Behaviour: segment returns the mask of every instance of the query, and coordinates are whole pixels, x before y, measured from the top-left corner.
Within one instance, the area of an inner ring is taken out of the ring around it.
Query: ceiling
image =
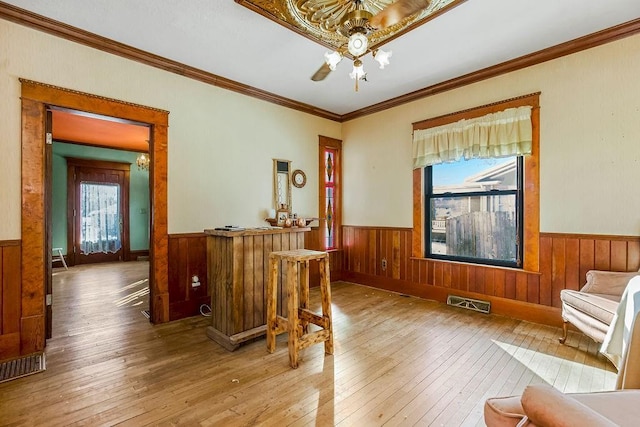
[[[309,77],[321,66],[327,48],[231,0],[135,0],[64,0],[52,1],[30,0],[9,0],[5,2],[55,20],[195,68],[340,116],[578,38],[640,17],[640,0],[540,0],[467,0],[384,45],[393,52],[390,65],[383,70],[378,69],[370,54],[362,58],[368,75],[368,81],[360,83],[358,92],[354,92],[354,81],[350,79],[351,60],[343,60],[323,82],[312,82]]]
[[[103,116],[70,110],[56,109],[52,111],[52,136],[55,141],[97,146],[108,148],[142,152],[149,152],[149,126],[120,119]]]

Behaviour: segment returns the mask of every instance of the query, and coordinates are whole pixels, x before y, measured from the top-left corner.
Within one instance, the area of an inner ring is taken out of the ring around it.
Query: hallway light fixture
[[[136,165],[137,163],[138,170],[149,170],[150,163],[150,159],[148,155],[144,153],[140,153],[137,158],[136,161]]]

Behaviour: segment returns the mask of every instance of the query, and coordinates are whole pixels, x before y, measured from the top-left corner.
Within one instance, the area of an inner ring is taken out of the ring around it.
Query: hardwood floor
[[[132,426],[155,425],[261,425],[322,426],[435,425],[439,426],[482,425],[482,408],[486,397],[520,393],[527,384],[547,382],[566,392],[610,390],[615,386],[614,368],[597,353],[597,345],[581,334],[571,332],[565,346],[557,343],[561,330],[494,315],[486,315],[436,303],[342,282],[332,284],[335,339],[335,355],[324,357],[322,344],[302,351],[299,369],[289,368],[285,334],[279,337],[276,352],[268,355],[264,338],[247,344],[231,354],[209,339],[204,332],[209,320],[201,316],[154,326],[140,312],[148,308],[147,281],[148,263],[142,262],[73,267],[69,271],[54,270],[54,337],[46,343],[47,371],[0,385],[0,425],[119,425]],[[319,304],[318,290],[312,290],[312,304]]]

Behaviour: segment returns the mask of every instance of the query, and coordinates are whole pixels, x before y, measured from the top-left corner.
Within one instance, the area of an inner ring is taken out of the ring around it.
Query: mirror
[[[291,210],[291,161],[278,159],[273,159],[274,183],[274,204],[276,210],[286,209],[290,214]]]

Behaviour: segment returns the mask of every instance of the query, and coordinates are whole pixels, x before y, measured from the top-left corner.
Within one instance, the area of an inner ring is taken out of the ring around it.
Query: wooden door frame
[[[45,161],[45,127],[47,106],[57,106],[150,124],[150,198],[151,214],[149,287],[151,320],[155,323],[169,322],[168,267],[167,177],[168,137],[168,111],[161,110],[35,82],[21,78],[21,117],[22,121],[21,148],[21,234],[22,238],[21,287],[21,354],[27,354],[43,350],[45,343],[45,301],[46,265],[50,256],[46,251],[46,234],[45,221],[50,221],[50,214],[46,207],[45,189],[47,173]]]
[[[115,170],[124,172],[124,180],[121,194],[123,222],[122,235],[122,248],[121,257],[122,261],[128,261],[130,258],[130,226],[129,222],[130,210],[129,198],[130,172],[131,163],[73,158],[67,158],[67,248],[68,265],[76,265],[78,262],[77,257],[77,253],[74,251],[69,252],[69,248],[73,249],[76,245],[77,217],[68,214],[75,209],[78,202],[77,197],[77,183],[71,178],[76,172],[77,168],[89,168]]]

